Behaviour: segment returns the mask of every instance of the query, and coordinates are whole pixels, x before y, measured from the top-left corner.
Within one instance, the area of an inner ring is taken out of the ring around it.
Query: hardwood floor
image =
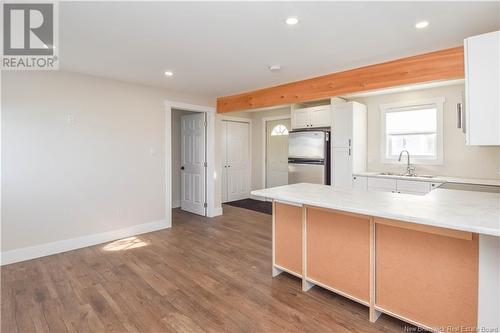
[[[368,321],[368,308],[317,287],[303,294],[299,279],[286,274],[271,278],[271,216],[235,207],[224,206],[224,215],[211,220],[177,210],[173,212],[173,228],[109,243],[1,267],[1,332],[10,333],[45,332],[284,332],[400,332],[407,324],[383,315],[374,325]]]

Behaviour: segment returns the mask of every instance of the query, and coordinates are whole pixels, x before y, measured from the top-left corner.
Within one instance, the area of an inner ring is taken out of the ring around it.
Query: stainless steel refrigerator
[[[289,134],[288,145],[288,184],[301,183],[310,183],[330,185],[330,132],[326,130],[302,130],[300,131],[291,131]]]

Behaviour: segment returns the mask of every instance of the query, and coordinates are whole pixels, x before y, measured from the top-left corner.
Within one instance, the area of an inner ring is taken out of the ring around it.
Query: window
[[[271,136],[275,136],[288,135],[288,130],[285,125],[279,124],[273,128],[271,132]]]
[[[389,104],[381,105],[382,151],[382,161],[390,163],[396,162],[402,150],[407,150],[411,156],[411,163],[420,164],[442,164],[443,157],[442,140],[442,114],[444,98],[440,98],[430,100]]]

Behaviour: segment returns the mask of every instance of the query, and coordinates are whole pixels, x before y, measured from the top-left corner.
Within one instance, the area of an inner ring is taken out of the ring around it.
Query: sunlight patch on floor
[[[143,247],[148,245],[148,243],[135,236],[132,236],[127,238],[115,241],[108,244],[103,247],[103,250],[108,251],[121,251],[126,250]]]

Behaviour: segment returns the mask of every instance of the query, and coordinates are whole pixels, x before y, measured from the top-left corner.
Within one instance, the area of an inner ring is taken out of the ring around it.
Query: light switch
[[[153,157],[157,156],[157,152],[155,148],[153,147],[151,147],[150,150],[150,156]]]
[[[75,120],[75,119],[74,115],[70,114],[68,114],[67,117],[67,123],[71,125],[72,124],[74,124]]]

